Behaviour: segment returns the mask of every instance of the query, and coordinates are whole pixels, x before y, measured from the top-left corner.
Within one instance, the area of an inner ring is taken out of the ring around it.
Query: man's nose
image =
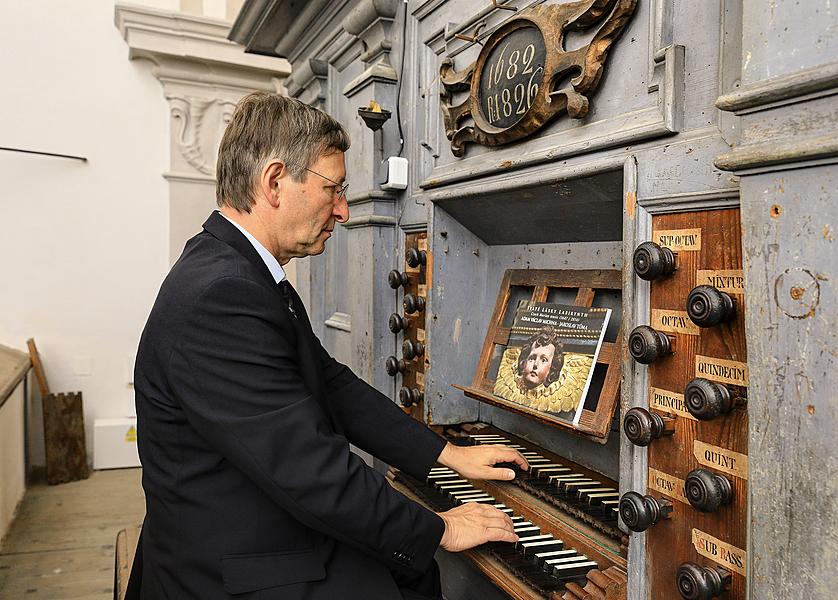
[[[333,214],[338,222],[342,223],[346,222],[349,218],[349,213],[348,204],[345,196],[342,196],[337,203],[333,211]]]

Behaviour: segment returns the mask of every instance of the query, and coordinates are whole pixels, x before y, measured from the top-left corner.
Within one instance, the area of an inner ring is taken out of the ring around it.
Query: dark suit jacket
[[[428,569],[444,529],[441,518],[392,490],[385,478],[349,451],[350,442],[415,476],[424,477],[445,445],[442,439],[406,415],[388,399],[328,355],[313,333],[299,297],[291,292],[298,319],[293,316],[269,271],[249,241],[219,213],[212,213],[201,233],[191,239],[163,284],[144,330],[137,355],[135,379],[139,444],[147,509],[138,556],[143,599],[373,600],[402,598],[392,575],[413,576]]]

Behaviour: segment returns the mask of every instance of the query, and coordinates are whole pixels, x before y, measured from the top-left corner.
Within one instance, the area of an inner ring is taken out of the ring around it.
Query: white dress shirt
[[[219,213],[226,219],[236,227],[249,241],[260,256],[269,270],[274,279],[277,284],[287,278],[285,272],[277,260],[262,244],[245,229],[240,225],[222,213]]]

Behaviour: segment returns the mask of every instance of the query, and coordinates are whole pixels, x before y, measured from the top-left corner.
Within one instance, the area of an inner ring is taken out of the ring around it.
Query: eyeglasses
[[[300,165],[307,172],[315,174],[329,182],[333,184],[334,189],[337,196],[338,201],[345,199],[347,190],[348,188],[348,184],[341,184],[329,178],[328,178],[317,172],[309,169]]]

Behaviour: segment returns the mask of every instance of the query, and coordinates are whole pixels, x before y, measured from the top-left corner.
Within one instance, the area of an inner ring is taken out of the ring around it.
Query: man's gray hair
[[[243,98],[238,104],[221,140],[218,156],[216,196],[218,207],[226,204],[239,211],[249,213],[255,201],[254,190],[263,167],[271,160],[280,160],[285,164],[294,180],[303,181],[308,168],[322,156],[336,151],[345,152],[350,144],[350,137],[341,124],[327,114],[300,101],[269,92],[255,92]]]

